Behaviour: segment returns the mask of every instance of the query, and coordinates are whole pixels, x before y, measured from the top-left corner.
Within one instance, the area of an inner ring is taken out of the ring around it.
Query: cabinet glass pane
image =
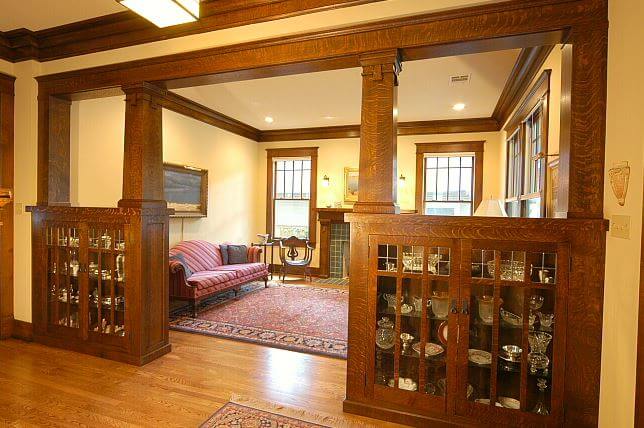
[[[79,309],[80,291],[79,273],[80,269],[79,247],[80,241],[80,231],[73,227],[53,225],[47,227],[47,256],[49,293],[48,316],[49,323],[74,328],[80,328],[80,313]]]
[[[397,272],[397,265],[398,247],[395,245],[378,245],[378,271]]]
[[[473,249],[471,258],[470,321],[468,352],[468,381],[473,387],[476,402],[483,405],[494,405],[510,409],[526,411],[544,415],[549,414],[551,407],[550,387],[552,368],[557,260],[556,253],[545,252],[501,251],[484,249]]]
[[[97,227],[89,227],[89,234],[89,303],[89,330],[96,333],[125,336],[125,288],[126,284],[125,271],[125,241],[123,231]]]
[[[400,340],[400,355],[399,388],[414,391],[418,389],[419,381],[420,359],[422,322],[422,281],[419,277],[414,279],[408,278],[403,278],[402,283],[402,298],[400,310],[401,317]],[[422,256],[418,268],[422,271]],[[420,310],[420,313],[415,310],[414,302]],[[414,247],[421,250],[422,252],[422,247]]]
[[[375,356],[375,383],[386,386],[395,387],[395,381],[394,376],[396,333],[396,309],[398,304],[397,297],[397,289],[396,278],[379,276],[377,279],[377,305],[375,325],[376,325]]]
[[[447,392],[447,381],[446,358],[448,347],[448,328],[449,302],[449,283],[447,279],[443,280],[431,279],[428,284],[427,294],[429,297],[427,303],[427,332],[425,350],[425,378],[426,384],[424,393],[440,396],[446,396]],[[431,249],[438,253],[437,247]]]

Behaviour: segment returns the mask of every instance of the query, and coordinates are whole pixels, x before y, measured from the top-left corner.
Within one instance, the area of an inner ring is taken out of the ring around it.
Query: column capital
[[[123,85],[121,88],[126,95],[126,96],[143,94],[151,98],[163,98],[167,95],[167,90],[155,85],[148,82],[138,82],[131,84]]]
[[[389,50],[366,53],[360,56],[359,60],[363,70],[362,77],[377,81],[382,79],[383,74],[393,72],[396,86],[399,73],[402,71],[402,58],[398,49],[393,49]]]

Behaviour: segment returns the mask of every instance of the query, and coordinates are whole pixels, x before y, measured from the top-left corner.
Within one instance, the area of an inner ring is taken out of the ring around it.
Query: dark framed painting
[[[194,167],[174,164],[164,163],[164,188],[165,198],[169,208],[174,209],[175,213],[171,217],[207,217],[208,192],[208,171],[206,170]]]

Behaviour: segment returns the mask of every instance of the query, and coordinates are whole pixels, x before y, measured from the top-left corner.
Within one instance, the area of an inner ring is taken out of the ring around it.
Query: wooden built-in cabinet
[[[569,304],[572,251],[575,247],[578,263],[592,262],[594,255],[584,254],[582,241],[600,236],[605,226],[602,222],[545,220],[519,221],[508,219],[347,214],[352,230],[349,330],[349,356],[346,411],[417,426],[441,422],[446,424],[488,426],[565,426],[564,410],[571,399],[563,386],[580,381],[571,379],[571,370],[594,371],[598,366],[597,356],[591,350],[572,355],[570,367],[566,365],[567,357],[582,340],[579,329],[592,323],[584,318],[584,308],[597,305],[597,299],[580,278],[591,279],[593,271],[588,269],[575,283],[577,297]],[[586,231],[582,237],[574,229]]]
[[[167,318],[167,285],[163,278],[165,272],[161,272],[157,282],[142,281],[141,271],[142,233],[148,233],[150,238],[160,246],[156,252],[162,264],[167,255],[163,243],[167,241],[167,211],[162,209],[155,213],[151,210],[115,208],[32,207],[33,219],[33,251],[38,257],[33,258],[33,304],[34,340],[134,364],[142,364],[169,350],[167,339],[167,326],[154,328],[147,320]],[[152,211],[142,215],[141,211]]]

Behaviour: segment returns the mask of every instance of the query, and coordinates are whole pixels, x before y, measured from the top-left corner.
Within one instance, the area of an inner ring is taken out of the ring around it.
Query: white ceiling
[[[114,0],[0,0],[0,31],[6,31],[23,28],[35,31],[101,16],[127,10]]]
[[[227,83],[174,90],[179,94],[252,126],[262,130],[358,124],[360,120],[361,104],[361,71],[357,68]],[[404,63],[400,79],[398,103],[400,121],[414,121],[490,117],[495,107],[520,50],[519,49],[408,62]],[[450,86],[450,75],[471,74],[470,84]],[[452,109],[453,105],[461,102],[466,104],[466,109],[458,113]],[[269,125],[264,120],[266,116],[274,117],[274,122]]]

